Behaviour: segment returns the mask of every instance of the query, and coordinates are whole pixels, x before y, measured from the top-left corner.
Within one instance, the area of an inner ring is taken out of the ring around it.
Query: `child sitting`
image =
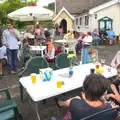
[[[120,105],[120,63],[117,67],[117,79],[112,82],[110,87],[111,87],[112,92],[111,90],[107,96],[108,98],[112,98],[112,102],[113,100],[116,104]]]
[[[88,63],[96,63],[97,61],[97,54],[95,49],[94,48],[90,48],[88,51],[89,56],[88,57]]]
[[[54,59],[55,55],[55,50],[54,46],[51,41],[52,40],[47,40],[46,45],[47,43],[48,48],[48,52],[46,58],[47,59]]]
[[[30,47],[27,39],[24,39],[23,42],[23,54],[24,60],[24,64],[28,61],[31,55],[30,51]]]

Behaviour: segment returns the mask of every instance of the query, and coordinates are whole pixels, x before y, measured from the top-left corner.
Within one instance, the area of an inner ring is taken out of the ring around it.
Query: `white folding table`
[[[36,51],[41,52],[41,53],[42,58],[45,50],[45,54],[47,54],[47,47],[45,46],[40,46],[42,47],[38,46],[31,46],[31,49],[29,50],[34,51],[38,52]]]
[[[38,120],[40,120],[40,116],[38,110],[38,102],[45,99],[62,94],[63,93],[77,89],[83,86],[83,82],[86,76],[90,74],[90,70],[91,68],[95,68],[95,65],[93,64],[86,64],[84,65],[75,66],[74,69],[73,67],[74,71],[72,78],[69,78],[68,75],[69,70],[68,68],[57,70],[53,72],[53,79],[52,77],[51,81],[44,82],[40,79],[40,75],[37,75],[37,80],[36,84],[33,84],[32,85],[30,76],[26,77],[23,77],[19,80],[21,84],[26,90],[33,102],[35,102],[35,110],[37,114]],[[117,72],[115,68],[111,68],[111,70],[109,73],[108,68],[110,67],[106,66],[104,68],[104,72],[103,74],[106,78],[110,78],[117,75]],[[56,82],[60,80],[64,82],[64,86],[63,84],[62,88],[57,88],[56,83]]]

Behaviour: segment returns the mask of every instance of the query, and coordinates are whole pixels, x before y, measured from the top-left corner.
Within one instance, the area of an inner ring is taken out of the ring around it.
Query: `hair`
[[[86,32],[88,33],[86,34],[91,36],[91,32]]]
[[[117,69],[120,69],[120,63],[117,67]]]
[[[23,44],[28,42],[28,39],[23,39]]]
[[[41,26],[37,25],[36,28],[39,29],[40,27]]]
[[[51,39],[46,39],[47,42],[51,42]]]
[[[108,81],[104,76],[96,74],[91,74],[87,76],[86,77],[83,84],[83,90],[85,94],[86,99],[90,101],[96,101],[101,99],[101,98],[107,90],[109,86],[109,82]]]
[[[92,55],[90,54],[96,53],[96,50],[94,48],[91,48],[88,50],[88,54]]]

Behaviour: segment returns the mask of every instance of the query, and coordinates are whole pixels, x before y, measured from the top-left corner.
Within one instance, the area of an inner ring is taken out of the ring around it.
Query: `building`
[[[83,0],[56,0],[56,10],[58,14],[57,15],[53,20],[56,23],[60,25],[65,29],[69,30],[71,26],[73,28],[74,28],[76,32],[83,32],[85,33],[89,31],[93,31],[95,27],[99,29],[104,27],[107,31],[109,28],[113,28],[117,36],[120,32],[120,0]],[[72,24],[71,22],[72,20]]]

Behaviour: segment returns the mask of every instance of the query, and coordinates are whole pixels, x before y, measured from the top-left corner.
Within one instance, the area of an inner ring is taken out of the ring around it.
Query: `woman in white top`
[[[83,40],[83,44],[87,45],[91,45],[93,40],[93,37],[91,36],[91,32],[88,32],[84,39]]]

